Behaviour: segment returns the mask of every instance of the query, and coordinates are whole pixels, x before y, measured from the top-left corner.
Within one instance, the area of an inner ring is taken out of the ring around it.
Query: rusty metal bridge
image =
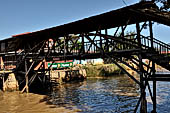
[[[153,22],[157,22],[165,25],[170,26],[170,13],[164,12],[159,11],[157,7],[154,3],[150,2],[141,2],[134,5],[129,6],[116,10],[111,11],[106,13],[63,25],[39,31],[20,35],[12,36],[14,37],[6,39],[0,41],[1,46],[0,50],[0,54],[2,58],[4,63],[4,67],[8,67],[12,66],[14,67],[12,71],[16,73],[16,76],[21,76],[25,81],[25,86],[21,91],[27,90],[28,92],[28,87],[36,76],[42,76],[42,74],[46,72],[47,69],[45,69],[42,62],[47,61],[51,61],[53,62],[62,60],[77,59],[81,60],[85,59],[89,59],[102,58],[117,65],[126,74],[139,85],[141,94],[138,101],[134,112],[138,112],[137,111],[140,105],[140,113],[147,113],[146,88],[148,88],[151,99],[153,103],[153,113],[156,113],[156,81],[170,81],[170,75],[156,74],[155,64],[159,65],[168,70],[170,70],[170,55],[170,45],[169,45],[154,38],[152,28]],[[122,63],[138,73],[141,80],[139,80],[129,73],[119,64]],[[129,26],[134,29],[133,32],[127,33]],[[149,81],[153,81],[153,90],[150,86]],[[142,59],[148,59],[149,63],[147,65]],[[144,29],[148,31],[148,34],[143,34]],[[135,67],[130,64],[129,65],[129,61],[133,63]],[[49,71],[52,65],[48,67]],[[37,73],[41,71],[41,75]]]

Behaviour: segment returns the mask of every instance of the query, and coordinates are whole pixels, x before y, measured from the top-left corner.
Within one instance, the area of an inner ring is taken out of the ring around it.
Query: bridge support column
[[[151,113],[157,113],[156,110],[156,80],[154,80],[153,83],[153,109]]]
[[[156,110],[156,106],[157,108],[156,103],[156,80],[153,80],[153,109],[151,113],[157,113]],[[152,65],[153,75],[155,75],[155,62],[152,62]]]
[[[139,62],[140,76],[140,84],[141,98],[141,105],[140,112],[143,113],[147,113],[147,103],[146,99],[145,84],[144,75],[143,70],[144,72],[142,61],[142,50],[141,49],[143,48],[138,48],[140,49],[139,55],[138,53]],[[137,39],[139,46],[140,47],[141,47],[141,44],[140,31],[141,33],[140,28],[140,24],[138,23],[136,23],[137,38]]]
[[[83,33],[82,38],[82,46],[81,50],[82,48],[82,53],[85,54],[85,44],[84,46],[85,41],[84,38],[85,40],[84,35]]]
[[[140,70],[140,86],[141,96],[142,100],[141,98],[141,104],[140,113],[147,113],[147,102],[146,98],[145,85],[144,86],[145,83],[143,73],[142,59],[141,53],[139,56],[140,63],[139,61],[140,66],[139,64],[140,68],[139,66]]]
[[[157,113],[156,110],[156,80],[153,80],[153,109],[152,113]],[[152,21],[149,21],[149,27],[151,42],[151,47],[154,51],[153,38],[153,34]],[[153,73],[152,73],[154,76],[155,72],[155,62],[152,62],[152,69]]]

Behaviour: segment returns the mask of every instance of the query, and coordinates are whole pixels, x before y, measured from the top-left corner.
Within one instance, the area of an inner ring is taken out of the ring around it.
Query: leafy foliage
[[[160,6],[160,10],[167,11],[169,11],[170,7],[170,0],[153,0],[154,2],[159,4]]]

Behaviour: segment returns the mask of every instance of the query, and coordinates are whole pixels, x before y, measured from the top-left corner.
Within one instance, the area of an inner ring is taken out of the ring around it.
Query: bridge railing
[[[138,43],[137,43],[135,38],[136,34],[134,35],[130,35],[123,37],[117,37],[99,34],[99,36],[103,39],[99,40],[99,39],[83,42],[85,43],[71,43],[71,42],[66,46],[68,47],[60,46],[56,47],[56,53],[63,53],[65,52],[67,54],[76,54],[87,53],[85,54],[94,53],[101,53],[101,51],[108,52],[124,50],[132,49],[136,49],[138,47]],[[89,34],[92,36],[93,36],[93,34]],[[67,47],[67,51],[66,49]]]
[[[166,55],[170,54],[170,45],[167,44],[154,38],[153,39],[153,46],[155,50],[156,51],[160,53],[158,54],[166,54]],[[141,36],[141,42],[143,46],[143,48],[147,49],[145,48],[151,48],[151,38],[149,37]]]
[[[135,42],[135,39],[125,39],[124,37],[124,39],[117,37],[116,38],[114,37],[108,36],[110,37],[104,38],[101,40],[93,40],[93,42],[85,42],[82,44],[83,43],[78,43],[74,45],[72,44],[70,44],[68,48],[69,52],[74,54],[78,54],[83,52],[88,54],[89,53],[100,53],[101,51],[101,50],[105,52],[109,52],[122,50],[133,49],[137,47],[137,42]]]
[[[56,53],[74,54],[82,54],[97,53],[101,53],[101,50],[105,52],[109,52],[116,51],[125,50],[141,48],[144,49],[152,49],[151,46],[151,39],[150,37],[142,36],[141,34],[141,47],[139,47],[139,43],[137,41],[137,36],[136,34],[124,36],[125,37],[117,37],[100,34],[99,33],[100,38],[102,38],[100,41],[99,39],[83,42],[85,43],[70,43],[66,46],[68,47],[61,47],[56,48]],[[154,38],[153,40],[153,44],[154,50],[160,54],[170,54],[170,45],[167,44]],[[91,35],[93,35],[92,33]],[[67,50],[65,49],[67,48]]]

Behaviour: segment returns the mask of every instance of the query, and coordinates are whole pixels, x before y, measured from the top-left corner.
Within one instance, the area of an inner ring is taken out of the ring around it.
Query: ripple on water
[[[73,105],[77,106],[77,108],[83,110],[80,112],[85,113],[90,113],[107,112],[105,113],[114,112],[112,113],[118,112],[116,113],[125,112],[133,112],[134,109],[137,102],[138,95],[138,89],[137,85],[134,84],[134,82],[127,78],[122,82],[122,78],[112,77],[113,78],[95,79],[88,79],[87,81],[80,83],[78,87],[75,87],[75,84],[71,84],[64,87],[63,87],[62,91],[66,91],[64,92],[66,93],[60,92],[61,89],[56,90],[53,95],[53,102],[57,105],[61,104],[61,103],[65,104],[69,104],[70,103]],[[127,81],[128,85],[126,84]],[[122,84],[123,82],[123,86]]]
[[[122,113],[120,112],[132,113],[136,106],[139,96],[139,87],[130,79],[123,75],[121,76],[117,76],[108,78],[98,79],[93,78],[87,80],[83,82],[78,82],[62,85],[58,87],[55,91],[49,93],[49,95],[27,94],[20,94],[17,92],[9,92],[4,93],[0,92],[0,112],[5,113],[42,113],[70,113],[78,112],[85,113]],[[158,112],[164,113],[168,113],[170,110],[170,93],[169,86],[170,88],[170,83],[165,83],[159,82],[157,86],[158,106]],[[151,111],[152,109],[152,104],[150,101],[148,104],[148,110]],[[149,96],[147,92],[147,97],[149,101]]]
[[[78,110],[75,106],[74,110],[70,110],[65,108],[65,107],[57,107],[53,105],[47,105],[47,103],[45,102],[40,101],[47,96],[44,95],[32,94],[31,93],[27,94],[21,94],[18,92],[8,92],[2,93],[1,91],[0,96],[0,113],[56,113],[56,111],[59,112],[70,113],[79,111]]]

